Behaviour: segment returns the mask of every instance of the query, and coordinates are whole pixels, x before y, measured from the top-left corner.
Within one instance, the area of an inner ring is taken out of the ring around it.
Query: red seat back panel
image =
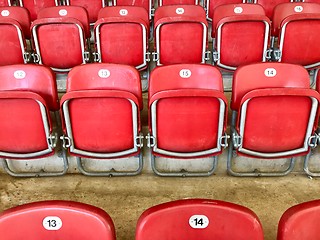
[[[88,151],[95,152],[109,153],[122,151],[134,147],[133,139],[132,108],[131,104],[127,99],[113,98],[84,98],[80,99],[74,99],[69,102],[69,111],[75,146],[75,148]]]
[[[113,23],[111,24],[105,24],[101,26],[100,31],[101,57],[102,62],[109,63],[117,63],[129,65],[134,66],[138,66],[142,64],[144,60],[143,47],[143,35],[142,26],[137,23]]]
[[[220,201],[195,199],[197,200],[189,200],[182,200],[163,204],[150,208],[143,213],[139,219],[136,232],[136,240],[161,240],[165,239],[176,240],[186,239],[191,240],[210,240],[214,239],[225,240],[235,239],[240,240],[263,240],[263,233],[261,225],[256,215],[250,210],[241,206]],[[199,228],[192,228],[196,225]],[[204,228],[200,227],[207,226]]]
[[[103,239],[108,240],[116,240],[115,232],[113,223],[109,215],[101,209],[85,204],[67,201],[47,201],[45,202],[31,203],[8,210],[0,214],[0,233],[2,240],[22,239],[29,240],[41,240],[45,239],[50,240],[58,239],[71,240],[79,239],[86,240],[99,240]],[[15,230],[17,226],[19,226],[19,231]]]
[[[105,1],[101,0],[96,0],[92,1],[84,0],[69,0],[69,4],[73,6],[79,6],[83,7],[87,10],[89,18],[89,22],[92,23],[96,22],[98,18],[98,14],[101,8],[102,9],[104,7],[103,2]]]
[[[320,209],[320,201],[318,200],[302,203],[292,207],[285,211],[281,218],[279,222],[278,229],[278,233],[277,240],[303,240],[301,239],[308,240],[317,239],[320,233],[319,229],[320,213],[319,215]]]
[[[243,147],[250,150],[267,153],[274,152],[283,152],[303,147],[311,110],[311,99],[308,97],[282,96],[272,96],[270,97],[258,97],[253,99],[249,102],[246,115],[245,130],[243,136]]]
[[[30,13],[31,19],[32,21],[36,19],[37,19],[38,13],[40,10],[44,8],[56,6],[56,4],[55,0],[18,0],[22,2],[23,6],[24,7],[28,9]]]

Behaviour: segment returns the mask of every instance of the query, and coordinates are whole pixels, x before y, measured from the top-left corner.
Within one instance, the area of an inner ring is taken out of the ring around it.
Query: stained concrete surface
[[[320,198],[320,179],[309,178],[301,174],[293,174],[280,178],[237,178],[221,174],[205,178],[163,178],[150,174],[144,174],[135,177],[113,178],[92,178],[74,174],[70,174],[63,177],[51,178],[41,178],[19,179],[10,177],[6,175],[0,175],[0,211],[19,205],[31,202],[45,200],[70,200],[82,202],[102,208],[111,215],[116,227],[117,239],[122,240],[134,240],[136,223],[141,213],[149,207],[168,201],[186,198],[203,198],[227,201],[243,205],[253,210],[259,217],[263,226],[266,240],[276,240],[277,223],[282,213],[289,207],[299,203]]]

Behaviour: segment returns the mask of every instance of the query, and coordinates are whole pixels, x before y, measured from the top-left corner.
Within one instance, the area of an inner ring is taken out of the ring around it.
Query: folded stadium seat
[[[32,31],[33,47],[38,57],[35,61],[38,63],[51,67],[55,72],[68,72],[75,66],[89,62],[90,58],[90,55],[88,51],[88,44],[90,36],[90,27],[87,12],[84,8],[77,6],[59,6],[42,9],[38,15],[38,19],[34,21],[31,27]]]
[[[239,67],[234,74],[231,100],[232,118],[231,128],[232,136],[232,143],[229,149],[227,168],[230,174],[236,176],[283,176],[289,173],[293,169],[296,156],[306,155],[314,145],[314,141],[317,135],[315,133],[318,121],[318,109],[319,93],[309,88],[309,77],[308,73],[302,66],[282,63],[260,63]],[[290,166],[284,171],[266,172],[258,171],[256,168],[254,172],[240,172],[232,169],[233,158],[235,154],[252,158],[256,158],[277,161],[274,159],[283,158],[290,158]]]
[[[278,229],[278,233],[277,240],[312,240],[319,239],[320,231],[319,227],[320,215],[320,200],[314,200],[307,202],[301,203],[290,208],[285,211],[281,218],[279,222]]]
[[[204,9],[200,6],[194,5],[171,5],[169,6],[163,6],[156,9],[154,20],[155,50],[153,60],[157,62],[157,66],[181,63],[205,63],[206,60],[210,60],[206,51],[207,45],[207,30],[208,26]]]
[[[263,6],[264,10],[265,9],[267,17],[271,19],[273,18],[273,16],[274,8],[278,5],[282,3],[296,2],[294,1],[296,0],[253,0],[253,2],[258,4],[262,6]]]
[[[310,168],[310,159],[313,154],[313,153],[311,150],[305,158],[304,161],[304,170],[307,175],[313,177],[320,177],[320,171],[316,171]],[[316,90],[319,94],[320,92],[320,76],[319,69],[317,69],[316,73],[315,71],[316,86]],[[315,145],[316,147],[318,143],[319,145],[320,137],[320,129],[318,125],[317,134],[318,135],[316,141]]]
[[[130,65],[135,67],[139,70],[147,69],[147,63],[150,61],[148,49],[149,23],[148,14],[145,8],[133,6],[115,6],[113,7],[107,7],[102,9],[99,14],[99,19],[95,24],[94,30],[95,34],[95,41],[97,53],[95,55],[95,59],[97,62],[110,63],[116,63]]]
[[[273,32],[274,36],[278,36],[278,48],[274,51],[278,54],[275,54],[277,61],[302,65],[309,70],[320,66],[320,46],[318,43],[318,34],[320,30],[320,4],[314,3],[300,3],[286,3],[278,5],[274,10],[273,27]]]
[[[248,1],[244,0],[207,0],[204,2],[207,15],[207,19],[210,21],[212,21],[213,11],[214,13],[215,8],[221,5],[232,4],[236,4],[245,3]]]
[[[38,12],[42,9],[45,8],[49,7],[58,6],[59,5],[59,1],[57,0],[19,0],[19,6],[24,7],[30,12],[31,20],[33,21],[37,19]]]
[[[213,240],[211,239],[228,240],[234,239],[241,240],[263,240],[263,230],[260,221],[254,212],[247,208],[239,205],[227,202],[214,200],[202,199],[189,199],[185,200],[179,200],[158,205],[147,209],[140,217],[137,224],[135,240],[161,240],[165,239],[176,240],[180,239],[197,240]]]
[[[227,101],[224,95],[222,77],[218,69],[210,65],[192,64],[177,64],[154,69],[150,76],[149,91],[149,126],[148,145],[151,149],[152,170],[159,176],[208,176],[214,173],[217,161],[217,157],[227,145],[227,141],[228,137],[225,133],[227,113]],[[211,170],[200,172],[182,170],[181,172],[176,172],[157,169],[156,156],[161,157],[180,159],[182,161],[191,161],[191,163],[196,163],[198,158],[209,157],[213,159]]]
[[[244,65],[259,62],[264,62],[268,60],[269,51],[268,48],[270,28],[270,20],[266,17],[265,12],[262,6],[254,4],[229,4],[227,5],[222,5],[214,9],[212,25],[212,36],[215,40],[213,46],[213,60],[217,65],[219,67],[225,70],[234,71],[240,65]]]
[[[11,6],[12,5],[12,1],[10,0],[0,0],[0,6]]]
[[[98,14],[100,10],[101,9],[106,6],[104,0],[96,0],[92,1],[84,0],[66,0],[66,4],[68,5],[75,6],[81,6],[85,8],[87,10],[89,18],[89,22],[92,24],[94,24],[98,19]]]
[[[103,210],[93,206],[77,202],[52,200],[50,201],[46,201],[30,203],[15,207],[12,208],[0,213],[0,234],[2,240],[11,240],[16,239],[33,240],[37,239],[56,240],[56,239],[71,240],[79,239],[84,240],[115,240],[116,238],[115,230],[113,222],[109,215]],[[15,229],[19,225],[19,230]]]
[[[57,133],[53,130],[50,112],[57,112],[59,109],[59,104],[55,76],[51,70],[43,66],[33,65],[13,65],[0,67],[0,125],[1,129],[0,142],[0,156],[3,161],[4,168],[10,175],[18,177],[47,176],[57,176],[65,174],[68,168],[68,164],[65,151],[62,152],[64,165],[62,172],[46,172],[42,171],[36,172],[17,172],[11,169],[8,163],[20,160],[31,160],[27,163],[32,165],[32,159],[39,159],[54,154],[54,149],[58,139]]]
[[[31,56],[27,49],[26,38],[30,38],[30,19],[28,11],[26,9],[19,7],[10,6],[6,7],[0,7],[0,49],[1,53],[0,64],[1,66],[5,65],[18,64],[26,63],[30,61]]]
[[[113,0],[113,6],[135,6],[142,7],[148,12],[149,20],[151,21],[153,13],[153,0]]]
[[[138,71],[134,68],[130,66],[124,65],[96,63],[97,64],[89,64],[76,67],[68,74],[67,83],[67,91],[61,100],[61,113],[63,117],[65,135],[62,139],[63,145],[69,149],[70,154],[77,157],[78,167],[83,174],[90,176],[123,176],[136,175],[140,173],[143,165],[141,149],[143,145],[143,136],[141,135],[140,112],[142,108],[142,98],[140,76]],[[97,172],[85,169],[82,158],[109,159],[125,158],[139,155],[139,165],[136,171],[112,171]]]
[[[173,5],[197,5],[199,4],[199,0],[158,0],[158,7],[162,6]]]

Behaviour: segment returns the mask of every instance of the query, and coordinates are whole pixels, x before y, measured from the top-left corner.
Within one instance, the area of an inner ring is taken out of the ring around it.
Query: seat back
[[[139,218],[136,229],[136,236],[135,240],[144,240],[151,239],[155,240],[170,239],[175,240],[180,239],[199,240],[197,239],[207,240],[212,239],[227,240],[232,239],[245,240],[249,239],[256,240],[263,240],[263,232],[261,224],[257,216],[249,209],[245,207],[231,203],[221,201],[201,199],[189,199],[187,200],[180,200],[162,204],[147,209]]]
[[[9,209],[0,214],[0,232],[2,240],[17,239],[33,240],[36,239],[45,239],[50,240],[57,239],[72,240],[76,239],[89,240],[96,240],[100,239],[111,240],[116,240],[114,225],[109,215],[102,209],[89,205],[81,203],[68,201],[44,201],[40,202],[30,203]],[[16,230],[16,226],[19,226],[19,231]]]
[[[309,88],[309,76],[307,71],[303,67],[295,65],[287,64],[261,63],[241,67],[234,73],[231,109],[238,112],[238,120],[236,126],[238,133],[242,140],[237,149],[241,154],[265,158],[287,157],[305,154],[309,149],[309,139],[316,129],[317,123],[319,94],[315,91]]]
[[[318,199],[313,201],[301,203],[290,208],[285,211],[281,217],[278,227],[278,231],[277,240],[300,240],[317,239],[320,233],[319,229],[318,224],[320,220],[320,202]]]
[[[156,68],[151,74],[149,88],[149,130],[151,134],[156,140],[152,149],[154,154],[171,157],[186,158],[217,155],[222,151],[220,141],[225,129],[226,123],[227,104],[226,99],[223,93],[223,86],[221,74],[215,67],[205,65],[187,64],[180,64]]]
[[[70,71],[72,67],[85,63],[89,60],[89,54],[87,50],[86,38],[90,36],[90,32],[87,13],[84,8],[76,6],[65,6],[61,7],[56,7],[43,9],[39,13],[40,18],[33,22],[31,27],[34,47],[35,51],[39,57],[39,63],[50,67],[57,72],[66,72]]]
[[[134,6],[143,7],[148,13],[149,19],[151,22],[152,15],[151,13],[153,5],[152,2],[152,0],[113,0],[113,6]]]
[[[245,0],[206,0],[205,3],[207,14],[207,19],[210,21],[212,21],[213,17],[213,13],[216,7],[227,4],[237,4],[244,3],[247,1]]]
[[[130,65],[135,67],[138,69],[145,69],[147,66],[147,54],[149,30],[149,23],[148,14],[144,8],[133,6],[115,6],[113,7],[107,7],[101,10],[99,14],[99,19],[95,25],[95,38],[96,48],[99,55],[99,61],[106,63],[116,63]]]
[[[159,6],[176,5],[197,5],[199,4],[198,0],[158,0],[158,8]]]
[[[279,45],[278,47],[281,52],[281,55],[278,61],[302,65],[309,69],[315,68],[320,65],[320,47],[318,43],[318,33],[320,30],[320,4],[314,3],[288,3],[279,5],[275,8],[274,21],[274,33],[277,34],[279,28]]]
[[[250,4],[229,4],[227,5],[222,5],[216,8],[214,12],[214,16],[212,24],[212,37],[215,38],[215,50],[218,56],[215,60],[217,65],[218,66],[224,69],[233,71],[240,65],[244,65],[257,62],[263,62],[267,60],[267,51],[269,40],[270,24],[271,26],[270,20],[265,15],[264,9],[260,5]]]
[[[69,73],[67,81],[67,92],[63,97],[61,101],[65,133],[71,140],[70,152],[75,155],[99,158],[111,158],[136,154],[139,152],[135,141],[140,131],[140,123],[139,114],[142,107],[142,98],[140,77],[139,72],[132,67],[124,65],[102,64],[89,64],[76,67]]]
[[[254,0],[254,3],[260,4],[265,9],[267,17],[271,19],[273,18],[273,14],[274,8],[278,5],[282,3],[294,2],[294,0]]]
[[[0,113],[1,115],[0,124],[2,131],[0,138],[0,153],[1,157],[16,158],[32,158],[47,155],[52,153],[53,149],[48,139],[52,133],[51,119],[48,111],[57,111],[59,107],[58,97],[56,87],[55,77],[51,70],[45,67],[32,65],[11,65],[0,67],[0,106],[1,104]]]
[[[154,20],[155,48],[158,55],[156,59],[158,65],[164,65],[182,63],[205,63],[205,55],[207,44],[207,24],[205,11],[201,6],[191,5],[175,5],[173,6],[163,6],[156,9]]]
[[[98,0],[90,1],[90,2],[86,0],[67,0],[67,5],[75,6],[79,6],[83,7],[87,10],[89,18],[89,22],[93,24],[94,23],[98,20],[98,15],[100,10],[106,6],[104,0]]]
[[[25,38],[30,38],[30,19],[28,11],[23,8],[10,6],[12,7],[0,7],[0,49],[2,56],[0,59],[0,66],[6,65],[26,63],[28,59],[26,55],[26,42]]]
[[[57,6],[59,5],[59,1],[57,0],[19,0],[19,4],[21,7],[25,7],[30,12],[31,20],[33,21],[38,18],[37,17],[38,13],[41,9],[49,7]]]

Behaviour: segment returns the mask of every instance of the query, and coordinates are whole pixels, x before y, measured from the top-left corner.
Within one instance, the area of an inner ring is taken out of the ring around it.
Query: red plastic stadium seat
[[[191,5],[175,5],[171,6],[163,6],[156,9],[154,20],[155,48],[156,53],[153,60],[156,61],[158,66],[181,63],[205,63],[206,59],[207,35],[207,24],[205,11],[201,6]]]
[[[294,168],[294,157],[307,154],[310,150],[312,140],[317,126],[318,118],[318,109],[319,93],[309,88],[309,77],[308,73],[302,66],[282,63],[261,63],[241,67],[234,73],[231,109],[233,110],[232,123],[233,145],[229,148],[228,163],[228,170],[230,174],[237,176],[273,176],[278,175],[282,176],[287,174]],[[232,170],[232,162],[233,151],[238,154],[247,157],[265,159],[290,158],[290,165],[286,171],[269,173],[263,172],[252,172],[240,173]]]
[[[153,0],[113,0],[113,6],[135,6],[142,7],[148,12],[149,20],[151,21],[152,16],[151,11],[153,6],[152,1]]]
[[[12,2],[11,4],[11,0],[0,0],[0,6],[11,6]]]
[[[267,17],[271,19],[273,18],[273,14],[274,8],[278,5],[282,3],[285,3],[294,2],[294,0],[254,0],[254,3],[256,3],[264,7],[264,8],[266,12]]]
[[[274,35],[278,37],[278,41],[279,57],[276,59],[280,62],[284,62],[303,65],[305,68],[310,69],[320,66],[320,51],[319,38],[318,34],[320,30],[320,4],[314,3],[288,3],[284,4],[281,4],[276,7],[274,11],[274,18],[273,22],[274,26]]]
[[[212,18],[214,10],[219,6],[229,4],[237,4],[244,3],[247,1],[245,0],[206,0],[205,3],[205,5],[207,13],[207,19],[210,21],[212,21]]]
[[[30,13],[31,19],[33,21],[38,18],[37,17],[38,13],[41,9],[49,7],[58,6],[59,1],[57,0],[19,0],[19,4],[22,8],[23,7],[27,8]]]
[[[43,240],[41,239],[52,240],[60,239],[67,240],[73,240],[77,239],[86,240],[115,240],[116,238],[114,225],[112,220],[108,214],[102,209],[82,203],[69,201],[44,201],[40,202],[30,203],[9,209],[0,214],[0,230],[1,240],[11,240],[15,239],[34,240]]]
[[[158,0],[158,7],[162,6],[173,5],[198,5],[199,3],[199,1],[197,0]]]
[[[263,240],[263,232],[261,224],[258,218],[254,212],[247,208],[236,204],[221,201],[202,199],[191,199],[187,200],[180,200],[162,204],[147,209],[141,216],[137,224],[135,240],[161,240],[165,239],[176,240],[184,239],[193,240],[213,240],[211,239],[228,240],[234,239],[241,240]]]
[[[148,44],[149,28],[149,23],[148,14],[144,8],[132,6],[117,6],[113,7],[107,7],[101,10],[99,14],[99,19],[95,24],[95,40],[98,59],[95,61],[106,63],[116,63],[130,65],[135,67],[138,69],[145,69],[149,60]]]
[[[278,229],[278,233],[277,240],[314,240],[319,238],[320,232],[319,226],[320,216],[320,200],[315,200],[308,202],[302,203],[292,207],[285,211],[281,218],[279,222]]]
[[[223,69],[233,71],[240,65],[244,65],[259,62],[263,62],[267,60],[270,28],[270,20],[266,17],[264,9],[260,5],[250,4],[230,4],[226,5],[222,5],[214,9],[212,25],[212,37],[215,38],[215,43],[213,46],[214,62],[216,62],[217,66]]]
[[[66,141],[71,155],[77,156],[79,169],[84,174],[92,176],[95,175],[137,175],[142,169],[142,154],[140,154],[141,141],[143,138],[140,134],[140,111],[142,108],[142,98],[140,76],[138,71],[134,68],[126,65],[102,64],[89,64],[76,67],[69,73],[67,81],[67,92],[63,97],[61,101],[61,106],[64,124],[65,141]],[[81,157],[101,159],[114,159],[127,157],[139,155],[139,167],[137,171],[127,172],[90,172],[82,168]]]
[[[87,40],[90,36],[90,30],[88,16],[86,11],[84,8],[76,6],[59,6],[57,7],[45,8],[39,12],[37,20],[33,22],[31,27],[34,47],[35,51],[39,58],[37,62],[50,67],[55,71],[60,72],[66,72],[70,71],[72,67],[85,63],[89,61],[89,52],[87,52]]]
[[[12,65],[0,67],[0,125],[1,129],[0,142],[0,157],[5,159],[16,160],[25,160],[42,158],[53,154],[56,143],[58,138],[52,127],[50,112],[57,112],[59,109],[59,104],[56,86],[55,76],[51,70],[43,66],[31,65]],[[60,173],[16,173],[8,167],[7,161],[4,161],[8,173],[13,176],[44,176],[61,175],[65,173],[68,166],[64,157],[64,170]]]
[[[150,133],[148,145],[152,148],[152,167],[155,173],[161,176],[192,176],[196,175],[203,176],[211,175],[215,168],[216,156],[220,154],[226,145],[226,138],[225,133],[227,110],[227,100],[223,93],[223,86],[221,74],[217,68],[208,65],[192,64],[181,64],[156,68],[151,74],[149,88],[149,129]],[[194,158],[205,157],[213,157],[213,166],[210,171],[202,172],[187,172],[179,173],[159,171],[156,166],[156,162],[155,155],[158,156],[182,159],[189,159],[189,161],[198,161]]]
[[[79,6],[83,7],[87,10],[89,18],[89,22],[91,23],[95,23],[98,19],[99,10],[105,7],[105,1],[103,0],[95,0],[91,1],[85,0],[66,0],[67,4],[68,5],[75,6]]]
[[[25,38],[30,38],[30,19],[28,11],[26,9],[19,7],[15,7],[0,7],[0,49],[1,53],[0,64],[1,66],[6,65],[25,63],[28,62],[30,56],[27,52],[27,46]]]

